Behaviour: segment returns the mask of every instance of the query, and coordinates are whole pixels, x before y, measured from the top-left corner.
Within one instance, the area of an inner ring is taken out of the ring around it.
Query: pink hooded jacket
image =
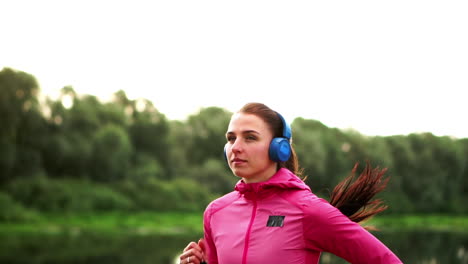
[[[318,263],[321,251],[330,252],[354,264],[392,264],[403,263],[386,246],[358,224],[350,220],[337,209],[324,200],[314,195],[306,184],[289,170],[282,168],[266,182],[246,184],[242,180],[237,183],[234,191],[211,202],[205,210],[204,217],[205,244],[207,248],[208,264],[262,264],[266,263],[281,264],[307,264]]]

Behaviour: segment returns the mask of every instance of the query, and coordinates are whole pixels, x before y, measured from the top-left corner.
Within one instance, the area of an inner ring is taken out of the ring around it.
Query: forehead
[[[232,117],[229,124],[227,133],[241,133],[245,131],[255,131],[259,133],[270,133],[269,127],[266,122],[265,122],[259,117],[253,114],[239,113],[235,113]]]

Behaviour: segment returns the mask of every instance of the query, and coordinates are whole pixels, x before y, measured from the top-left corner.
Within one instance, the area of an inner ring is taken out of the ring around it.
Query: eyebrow
[[[242,131],[241,134],[247,134],[251,133],[260,134],[258,131],[254,130],[244,130],[246,131]],[[230,131],[229,130],[226,134],[226,135],[230,135],[235,134],[234,132]]]

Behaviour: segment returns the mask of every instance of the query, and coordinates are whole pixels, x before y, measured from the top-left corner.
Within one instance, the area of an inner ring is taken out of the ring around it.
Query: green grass
[[[403,215],[399,216],[379,216],[372,219],[366,224],[373,225],[382,230],[428,230],[443,231],[464,232],[468,232],[468,216],[452,215]]]
[[[63,215],[61,214],[41,214],[36,220],[24,222],[0,222],[0,234],[17,234],[22,233],[27,234],[34,233],[57,234],[69,233],[74,234],[85,232],[116,234],[135,234],[139,235],[156,234],[172,234],[195,233],[202,233],[202,212],[193,212],[189,213],[179,212],[164,213],[150,212],[127,213],[115,212],[110,213],[78,214]],[[381,230],[435,230],[461,232],[468,232],[468,216],[423,215],[408,215],[404,216],[379,216],[372,219],[365,224],[372,225]]]
[[[93,232],[115,234],[138,234],[142,235],[149,234],[177,234],[191,232],[202,233],[202,213],[183,213],[179,212],[169,213],[144,212],[132,213],[127,213],[114,212],[110,213],[81,214],[73,215],[47,214],[41,215],[36,221],[17,223],[12,222],[8,223],[0,223],[0,233],[44,233],[55,234],[68,233]]]

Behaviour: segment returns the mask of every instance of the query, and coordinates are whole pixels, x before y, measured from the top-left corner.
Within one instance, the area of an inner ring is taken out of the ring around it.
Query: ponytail
[[[338,209],[351,220],[358,223],[369,219],[375,215],[387,209],[382,200],[378,199],[371,200],[376,194],[384,190],[390,178],[382,178],[387,170],[387,169],[372,168],[368,161],[363,171],[356,180],[356,171],[359,163],[356,163],[350,175],[337,184],[332,193],[330,199],[330,204]],[[364,227],[369,230],[373,230],[376,228],[370,227]]]

